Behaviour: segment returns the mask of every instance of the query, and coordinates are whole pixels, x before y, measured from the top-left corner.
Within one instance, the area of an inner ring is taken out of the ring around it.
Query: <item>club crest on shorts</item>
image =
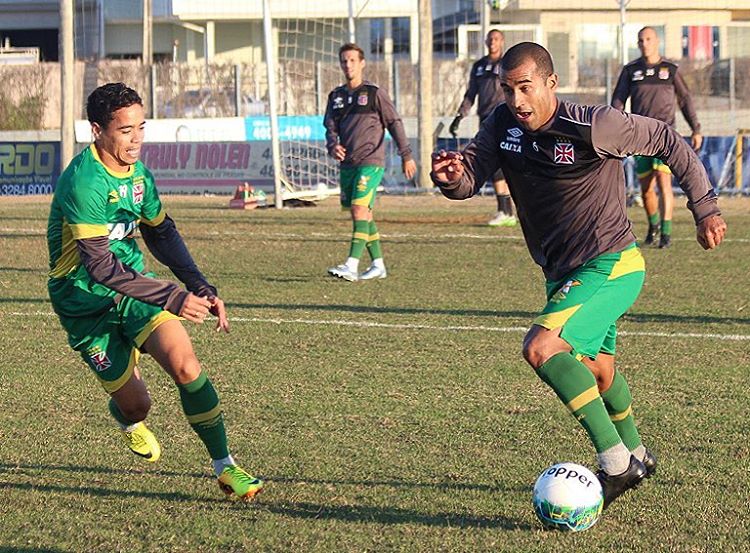
[[[558,303],[566,298],[568,293],[570,292],[571,288],[582,285],[581,281],[571,279],[566,282],[553,296],[550,301],[554,303]]]
[[[103,350],[98,346],[94,346],[96,347],[91,348],[86,352],[93,367],[97,372],[103,372],[111,367],[111,362],[106,353],[107,352]]]

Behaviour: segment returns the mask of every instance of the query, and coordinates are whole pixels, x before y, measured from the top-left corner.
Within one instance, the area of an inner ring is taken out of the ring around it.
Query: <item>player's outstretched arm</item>
[[[172,219],[167,215],[159,225],[153,226],[144,223],[140,223],[141,234],[149,250],[159,262],[167,266],[186,287],[191,292],[199,296],[211,298],[217,296],[217,291],[207,280],[196,265]]]
[[[723,240],[728,226],[720,215],[713,215],[699,222],[697,226],[697,240],[702,247],[707,250],[716,248]]]

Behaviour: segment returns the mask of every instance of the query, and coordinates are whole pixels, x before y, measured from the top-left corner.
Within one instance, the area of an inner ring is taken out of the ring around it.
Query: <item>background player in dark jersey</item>
[[[631,113],[654,118],[673,126],[675,122],[675,106],[679,106],[692,131],[691,144],[697,152],[703,143],[699,124],[689,91],[675,63],[661,57],[659,53],[659,41],[656,31],[651,27],[645,27],[638,32],[638,46],[643,56],[623,67],[612,97],[612,106],[623,111],[627,97],[631,97]],[[636,171],[640,182],[644,207],[648,218],[649,228],[643,244],[652,244],[660,232],[659,248],[668,247],[671,242],[672,218],[674,201],[672,187],[672,174],[669,167],[661,159],[648,156],[636,156]],[[659,190],[658,199],[654,188],[655,183]]]
[[[336,88],[329,94],[325,118],[327,150],[341,164],[340,175],[341,199],[342,207],[350,209],[353,223],[353,231],[348,258],[344,263],[328,270],[331,275],[349,281],[378,279],[387,277],[379,235],[373,217],[373,208],[376,192],[383,176],[385,164],[385,127],[396,142],[402,161],[402,170],[407,179],[412,179],[417,171],[401,119],[386,91],[363,79],[365,64],[364,51],[356,44],[346,43],[339,50],[340,65],[347,83]],[[372,259],[372,265],[360,275],[358,271],[359,260],[366,247]]]
[[[199,363],[181,318],[200,325],[210,312],[217,317],[216,331],[230,330],[223,301],[196,266],[171,218],[163,210],[152,175],[139,160],[144,134],[145,121],[142,101],[137,92],[118,82],[96,88],[87,100],[87,112],[95,142],[73,159],[58,180],[50,211],[47,234],[50,258],[48,289],[53,307],[67,333],[70,346],[79,352],[110,397],[110,412],[119,425],[127,446],[136,454],[153,463],[162,455],[159,443],[144,423],[152,402],[138,367],[139,355],[147,352],[169,375],[178,387],[183,411],[209,453],[222,491],[249,500],[262,489],[263,483],[237,466],[229,451],[221,406],[215,389]],[[144,273],[144,260],[134,236],[138,227],[153,257],[170,268],[187,289],[168,281],[154,279],[154,274]]]
[[[557,80],[549,53],[542,46],[526,42],[509,49],[502,61],[502,81],[507,103],[496,108],[463,153],[442,151],[432,156],[432,179],[447,197],[461,200],[479,192],[486,177],[502,166],[514,199],[525,239],[533,260],[542,267],[547,281],[547,304],[524,338],[523,357],[555,392],[587,432],[597,452],[605,506],[656,471],[656,458],[644,446],[633,419],[631,394],[623,375],[615,369],[616,321],[636,301],[645,277],[645,265],[626,214],[624,178],[621,159],[636,152],[666,160],[680,179],[697,226],[697,241],[706,249],[717,247],[727,230],[704,168],[693,151],[671,127],[654,119],[626,114],[606,106],[581,106],[556,98]]]
[[[504,48],[504,36],[501,31],[494,29],[488,32],[485,43],[488,49],[488,54],[473,64],[471,68],[468,87],[457,114],[449,128],[449,132],[456,138],[461,119],[468,115],[475,100],[478,96],[477,113],[481,124],[498,104],[504,101],[504,97],[500,83],[500,65]],[[491,226],[502,226],[511,227],[518,224],[513,212],[513,203],[501,169],[491,177],[498,207],[497,214],[487,223]]]

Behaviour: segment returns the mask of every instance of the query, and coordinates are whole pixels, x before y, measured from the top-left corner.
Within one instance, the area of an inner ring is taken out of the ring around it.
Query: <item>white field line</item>
[[[443,326],[423,324],[391,323],[383,323],[367,321],[359,321],[291,318],[229,317],[230,322],[239,323],[258,323],[282,325],[282,324],[299,325],[344,326],[360,328],[377,328],[407,330],[451,331],[449,332],[472,331],[506,333],[519,333],[526,332],[528,327],[473,325],[447,325]],[[676,332],[626,331],[618,331],[618,335],[625,336],[659,337],[677,339],[700,339],[734,341],[750,341],[750,335],[707,333]],[[13,317],[54,317],[54,312],[34,311],[32,312],[11,312],[6,314]]]
[[[300,239],[319,238],[348,239],[346,232],[314,232],[296,233],[274,232],[259,232],[254,229],[252,231],[224,230],[208,230],[196,232],[195,234],[213,236],[245,236],[254,238],[273,239]],[[387,239],[433,240],[437,238],[452,239],[499,240],[522,241],[524,236],[518,235],[493,234],[451,233],[438,234],[388,233],[380,232],[381,237]],[[46,228],[22,228],[0,227],[0,233],[25,233],[31,236],[46,236]],[[723,243],[745,243],[750,242],[750,238],[724,238]],[[690,236],[686,237],[673,237],[672,242],[695,242],[695,237]],[[192,233],[188,231],[182,231],[183,236],[190,237]]]

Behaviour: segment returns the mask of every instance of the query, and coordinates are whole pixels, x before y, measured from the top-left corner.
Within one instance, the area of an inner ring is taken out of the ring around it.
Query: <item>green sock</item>
[[[660,221],[660,217],[658,212],[648,216],[648,220],[650,225],[653,226],[658,226]]]
[[[125,417],[115,402],[111,397],[109,400],[109,409],[110,413],[115,420],[121,425],[127,427],[135,424],[139,421],[132,421]]]
[[[205,445],[212,459],[221,459],[227,457],[229,453],[223,419],[223,414],[218,396],[211,382],[202,371],[197,379],[190,383],[178,386],[183,410],[191,426]]]
[[[598,391],[596,381],[590,370],[570,353],[566,352],[561,352],[548,359],[537,371],[541,379],[551,387],[560,399],[564,403],[587,432],[597,452],[600,453],[621,443],[621,440],[614,425],[610,419]]]
[[[661,234],[664,235],[671,235],[672,221],[670,220],[663,220],[661,224]]]
[[[366,246],[370,255],[373,260],[380,258],[382,258],[382,251],[380,239],[375,222],[372,219],[369,223],[369,237]]]
[[[370,222],[365,220],[364,221],[356,220],[353,223],[353,231],[350,248],[349,257],[357,259],[360,259],[370,236]]]
[[[627,383],[624,377],[619,372],[615,371],[614,378],[611,385],[601,396],[609,416],[624,444],[630,451],[634,451],[641,443],[641,439],[636,427],[632,413],[632,397]]]

